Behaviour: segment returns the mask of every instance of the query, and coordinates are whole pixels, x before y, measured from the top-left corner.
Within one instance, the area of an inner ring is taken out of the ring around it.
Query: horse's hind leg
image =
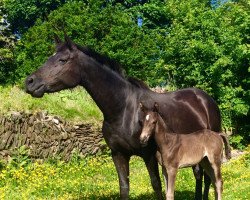
[[[209,190],[211,183],[211,178],[210,177],[206,172],[205,170],[204,175],[204,187],[203,200],[208,200]]]
[[[196,180],[195,195],[195,198],[193,199],[198,200],[202,200],[202,188],[203,174],[203,170],[201,166],[199,165],[195,165],[197,166],[191,167],[193,168],[193,172]]]
[[[124,155],[118,152],[116,152],[112,151],[112,158],[116,168],[118,174],[119,180],[120,192],[120,196],[122,200],[128,200],[129,196],[129,163],[130,157]]]
[[[148,156],[143,158],[145,163],[150,176],[152,186],[156,194],[158,200],[162,200],[163,198],[162,193],[161,180],[160,180],[158,164],[157,160],[154,154],[150,155],[152,156]]]

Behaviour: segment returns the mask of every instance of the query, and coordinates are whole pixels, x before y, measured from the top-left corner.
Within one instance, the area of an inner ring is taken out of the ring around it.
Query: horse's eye
[[[68,61],[65,59],[59,59],[59,62],[62,64],[64,64]]]

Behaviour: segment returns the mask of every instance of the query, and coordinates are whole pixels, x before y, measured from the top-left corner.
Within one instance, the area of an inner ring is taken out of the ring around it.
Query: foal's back
[[[185,167],[192,166],[200,162],[205,156],[210,157],[215,157],[215,159],[221,159],[223,150],[223,141],[219,133],[217,133],[207,129],[206,129],[188,134],[178,134],[180,146],[179,147],[178,155],[179,159],[179,167]]]

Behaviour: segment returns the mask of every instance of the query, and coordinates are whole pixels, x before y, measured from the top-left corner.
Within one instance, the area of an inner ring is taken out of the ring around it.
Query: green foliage
[[[12,74],[15,69],[14,62],[14,56],[13,51],[15,40],[15,39],[11,32],[9,28],[9,25],[6,20],[6,16],[4,16],[3,9],[3,2],[0,2],[0,84],[4,84],[10,82],[10,78]]]
[[[240,150],[244,149],[245,146],[241,143],[243,143],[243,137],[240,135],[236,135],[231,137],[230,138],[230,143],[235,147],[238,149],[242,149]]]
[[[53,38],[54,26],[60,28],[64,27],[68,35],[77,43],[90,46],[98,51],[111,57],[117,60],[124,65],[125,70],[132,76],[135,76],[139,78],[148,77],[145,75],[150,74],[155,61],[158,57],[160,50],[155,42],[157,36],[156,32],[146,32],[141,28],[137,26],[137,22],[119,3],[115,6],[106,5],[106,7],[101,7],[100,4],[104,1],[91,1],[87,4],[80,2],[73,2],[64,4],[64,5],[50,14],[47,22],[37,21],[35,26],[29,29],[27,33],[23,35],[22,39],[18,45],[17,50],[17,62],[19,67],[16,72],[17,78],[24,77],[32,71],[39,67],[54,50]]]
[[[166,6],[170,8],[172,19],[172,23],[168,33],[165,37],[165,43],[164,62],[161,61],[162,77],[166,77],[165,82],[170,85],[174,85],[178,88],[191,87],[197,87],[206,91],[215,98],[219,105],[222,112],[224,128],[233,128],[235,133],[242,135],[242,141],[249,141],[249,129],[246,128],[249,117],[250,100],[249,91],[250,87],[249,80],[250,75],[249,71],[250,63],[250,42],[249,38],[250,22],[250,18],[249,11],[246,7],[236,3],[230,3],[224,4],[216,9],[211,9],[206,2],[202,3],[199,1],[169,1]]]
[[[65,2],[65,0],[38,0],[40,1],[34,0],[4,0],[4,6],[5,14],[7,15],[7,19],[11,26],[11,29],[13,33],[23,33],[33,26],[36,20],[40,18],[44,20],[50,12],[50,11],[54,10]]]
[[[13,154],[11,158],[8,163],[9,166],[13,168],[21,168],[19,167],[23,168],[26,167],[30,162],[31,164],[31,160],[29,155],[29,151],[26,146],[21,146],[21,147],[14,150],[13,153]]]

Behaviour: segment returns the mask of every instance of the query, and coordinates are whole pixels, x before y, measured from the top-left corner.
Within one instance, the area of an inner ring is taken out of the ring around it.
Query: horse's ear
[[[59,37],[55,32],[54,34],[54,40],[56,45],[58,45],[62,43],[61,39]]]
[[[64,31],[64,35],[65,41],[67,45],[70,50],[76,49],[76,46],[66,33]]]
[[[154,112],[158,112],[159,110],[159,106],[157,102],[155,102],[154,105],[154,109],[153,110]]]

